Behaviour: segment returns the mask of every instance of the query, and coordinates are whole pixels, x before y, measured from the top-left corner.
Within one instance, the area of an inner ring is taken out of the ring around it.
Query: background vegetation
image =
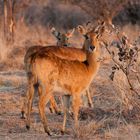
[[[107,24],[107,27],[112,31],[112,35],[106,31],[102,38],[102,55],[103,61],[100,70],[95,79],[92,83],[90,89],[94,105],[94,108],[81,108],[79,117],[81,126],[78,134],[75,135],[72,124],[72,118],[70,121],[67,134],[63,136],[59,136],[59,130],[61,126],[62,116],[58,116],[53,114],[50,114],[47,108],[47,112],[49,115],[49,123],[51,124],[51,128],[56,132],[56,137],[53,139],[99,139],[126,140],[124,139],[136,140],[140,139],[140,77],[140,0],[84,0],[7,0],[0,0],[0,139],[46,139],[47,136],[43,130],[39,119],[37,107],[37,99],[35,100],[34,105],[33,116],[35,116],[32,121],[33,127],[31,131],[27,132],[25,128],[25,122],[20,119],[21,98],[26,93],[27,81],[24,69],[23,59],[26,51],[31,45],[45,45],[56,44],[56,40],[50,32],[50,26],[54,26],[58,31],[65,32],[76,27],[80,24],[85,25],[86,21],[90,21],[96,25],[98,21],[104,20]],[[76,32],[70,41],[72,47],[81,47],[83,42],[83,37]],[[114,29],[109,25],[115,25]],[[58,103],[61,109],[61,105],[58,101]]]

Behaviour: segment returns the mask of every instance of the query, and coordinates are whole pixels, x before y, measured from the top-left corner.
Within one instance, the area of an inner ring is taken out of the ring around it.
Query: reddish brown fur
[[[31,58],[36,56],[38,51],[40,51],[40,57],[46,56],[47,54],[47,56],[54,55],[62,59],[65,59],[74,61],[78,60],[76,61],[85,61],[86,59],[86,55],[84,51],[80,49],[70,48],[66,47],[50,46],[49,47],[45,46],[44,47],[42,46],[33,46],[29,48],[26,53],[24,59],[25,69],[27,73],[28,74],[30,70],[31,60]],[[51,107],[50,108],[53,113],[54,111],[57,113],[59,113],[60,112],[55,101],[54,97],[53,96],[50,100]],[[23,119],[24,118],[25,106],[25,100],[24,102],[21,110],[22,114]]]
[[[62,46],[61,47],[59,46],[48,46],[50,47],[44,46],[33,46],[28,49],[25,55],[24,59],[25,69],[27,73],[30,71],[31,60],[32,56],[33,56],[39,51],[43,53],[42,55],[52,55],[52,54],[63,59],[71,60],[74,61],[76,60],[81,61],[85,61],[86,59],[86,55],[84,51],[81,51],[81,49],[69,48],[64,47],[63,48],[63,43],[66,43],[65,42],[61,43]],[[58,108],[56,102],[55,104],[55,99],[52,97],[50,100],[50,105],[51,103],[50,110],[53,112],[59,113],[60,112]],[[24,102],[21,110],[22,114],[23,119],[24,118],[25,106],[25,100]],[[72,36],[72,32],[69,36],[66,33],[66,36],[71,37]],[[89,94],[88,92],[87,95]],[[90,106],[92,106],[91,104]]]
[[[89,86],[92,80],[96,74],[100,65],[99,61],[97,61],[100,56],[99,45],[98,41],[95,34],[93,32],[89,32],[91,33],[88,33],[90,39],[91,39],[90,43],[92,43],[89,45],[95,46],[95,50],[91,53],[87,51],[86,53],[87,61],[88,65],[85,64],[79,61],[71,61],[63,59],[62,59],[51,53],[49,54],[50,53],[44,51],[40,51],[33,57],[31,65],[31,71],[32,75],[29,80],[29,87],[30,85],[29,91],[31,97],[33,90],[33,84],[37,82],[39,83],[39,87],[41,90],[39,102],[39,109],[42,122],[44,126],[45,131],[49,134],[50,134],[49,127],[48,129],[47,119],[45,115],[45,108],[46,104],[50,99],[53,95],[54,91],[59,91],[58,94],[61,93],[71,95],[73,100],[73,109],[75,124],[75,126],[78,126],[78,113],[81,101],[80,102],[81,95]],[[27,123],[27,127],[29,127],[30,123],[30,113],[32,96],[30,99],[28,99],[28,104]],[[64,114],[63,130],[64,132],[65,128],[65,116]],[[86,46],[83,48],[87,48],[90,46]]]

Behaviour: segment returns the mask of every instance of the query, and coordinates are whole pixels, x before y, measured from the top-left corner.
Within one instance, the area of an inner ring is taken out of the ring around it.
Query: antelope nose
[[[89,52],[91,52],[95,49],[95,45],[94,47],[93,45],[89,47]]]

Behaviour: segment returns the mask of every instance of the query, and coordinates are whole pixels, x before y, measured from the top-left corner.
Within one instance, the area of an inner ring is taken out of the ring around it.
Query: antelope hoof
[[[89,107],[92,108],[94,107],[93,104],[89,103]]]
[[[61,130],[61,135],[64,135],[65,133],[65,131],[63,130]]]
[[[27,130],[30,130],[30,126],[28,125],[26,125]]]
[[[25,112],[23,111],[21,111],[21,119],[25,119]]]
[[[61,115],[63,113],[60,111],[56,111],[57,116],[58,115]]]
[[[46,133],[50,136],[52,136],[52,134],[49,128],[44,128],[45,132]]]
[[[25,116],[21,116],[20,118],[22,119],[26,119]]]

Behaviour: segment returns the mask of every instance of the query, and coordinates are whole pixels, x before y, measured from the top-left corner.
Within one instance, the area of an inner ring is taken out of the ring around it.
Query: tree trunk
[[[8,37],[8,16],[7,18],[8,13],[7,2],[7,0],[4,0],[4,39],[7,43]]]
[[[9,28],[10,38],[10,42],[13,43],[14,41],[14,25],[15,27],[14,18],[14,12],[13,14],[14,10],[14,1],[13,0],[9,0]]]
[[[13,43],[14,41],[14,25],[15,27],[14,20],[13,10],[14,8],[14,0],[4,0],[4,38],[7,44],[9,43]]]

